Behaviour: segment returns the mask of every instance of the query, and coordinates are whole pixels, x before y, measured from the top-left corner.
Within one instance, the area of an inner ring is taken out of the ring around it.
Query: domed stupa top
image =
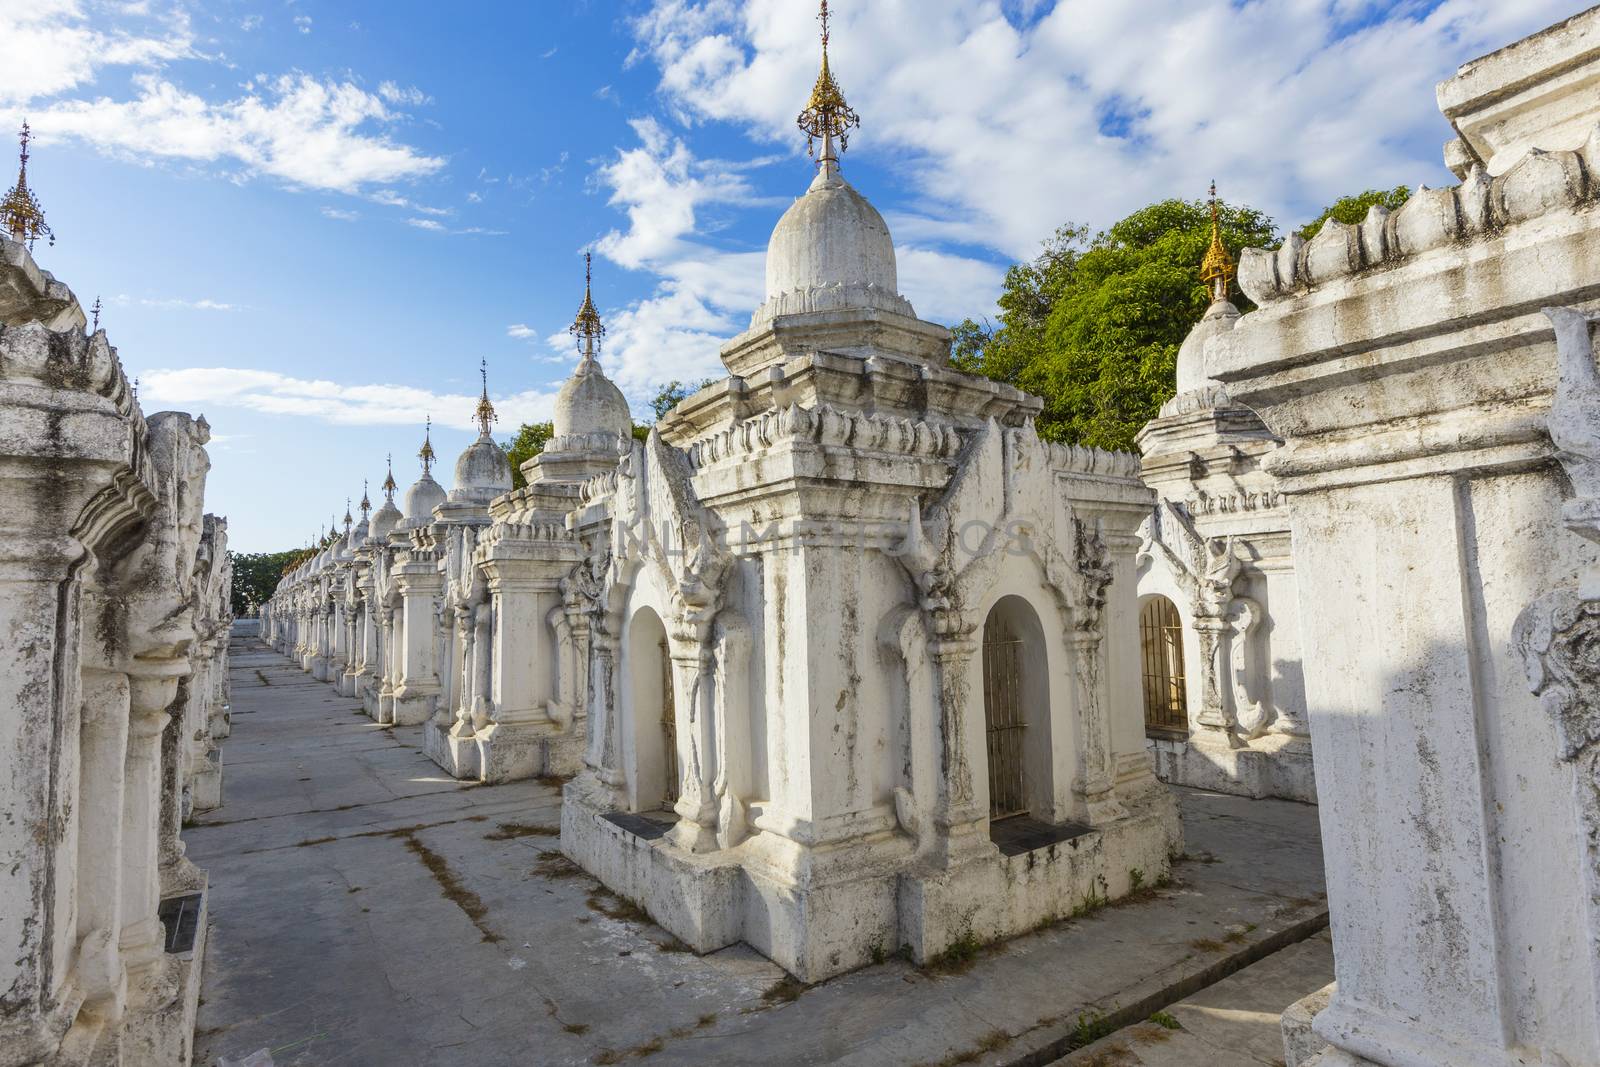
[[[604,375],[596,356],[606,331],[592,300],[592,254],[586,254],[586,282],[584,299],[570,332],[576,338],[582,357],[572,377],[564,383],[556,398],[553,417],[553,439],[601,437],[614,437],[631,433],[632,417],[628,404],[620,390]],[[555,447],[571,449],[572,445],[564,441]]]
[[[392,456],[390,456],[385,481],[381,487],[385,494],[385,501],[372,515],[367,524],[367,536],[369,541],[381,545],[396,528],[403,519],[403,515],[394,503],[394,495],[398,488],[394,480],[392,470]]]
[[[1216,197],[1216,184],[1210,186],[1210,206],[1212,218],[1211,242],[1202,262],[1200,277],[1211,293],[1211,303],[1201,321],[1193,328],[1180,347],[1177,359],[1177,395],[1181,395],[1221,385],[1207,376],[1204,364],[1204,347],[1209,338],[1233,328],[1241,314],[1228,298],[1230,285],[1236,273],[1235,265],[1221,238],[1219,202]]]
[[[454,487],[448,495],[449,502],[485,504],[513,488],[509,462],[504,452],[492,438],[491,427],[498,419],[487,392],[486,365],[485,360],[479,369],[483,377],[483,388],[475,414],[481,434],[459,457],[455,466]]]
[[[753,328],[780,315],[847,309],[875,309],[915,317],[912,305],[899,294],[896,258],[892,236],[880,213],[841,176],[839,154],[847,149],[850,131],[860,127],[860,118],[848,105],[831,72],[828,52],[829,14],[826,0],[822,5],[822,68],[808,104],[797,120],[814,155],[819,141],[818,172],[807,193],[796,201],[779,221],[769,241],[766,264],[766,300],[751,319]]]
[[[403,528],[413,528],[428,525],[433,521],[433,509],[447,501],[445,490],[432,477],[431,468],[436,456],[431,444],[431,420],[430,416],[424,443],[418,454],[423,466],[423,474],[408,490],[405,499]]]

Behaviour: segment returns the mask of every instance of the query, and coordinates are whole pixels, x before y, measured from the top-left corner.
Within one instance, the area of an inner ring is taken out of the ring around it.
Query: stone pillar
[[[1588,319],[1600,299],[1599,104],[1589,87],[1600,74],[1600,11],[1590,11],[1466,66],[1438,95],[1477,160],[1460,187],[1420,191],[1390,218],[1376,210],[1360,230],[1329,221],[1309,244],[1244,255],[1240,284],[1260,307],[1206,347],[1206,364],[1285,441],[1277,466],[1290,512],[1338,990],[1313,1026],[1336,1050],[1329,1062],[1438,1067],[1600,1063],[1600,992],[1592,826],[1585,824],[1580,798],[1594,799],[1593,769],[1572,758],[1596,739],[1593,696],[1600,684],[1583,616],[1552,608],[1563,596],[1579,602],[1597,549],[1562,521],[1600,496],[1600,392]]]
[[[616,708],[616,670],[620,640],[614,630],[600,622],[591,629],[588,695],[588,720],[591,732],[584,762],[594,770],[599,782],[615,791],[623,787],[625,776],[621,765]]]
[[[981,693],[975,696],[969,688],[973,658],[981,653],[971,631],[936,634],[928,646],[937,680],[939,767],[932,813],[944,862],[954,862],[961,854],[988,844],[980,830],[988,814],[976,794],[972,764],[974,754],[983,752]]]
[[[356,696],[365,699],[381,673],[381,662],[378,650],[379,646],[376,610],[370,594],[364,599],[360,619],[360,633],[361,655],[360,666],[356,683]]]
[[[394,720],[394,690],[396,682],[396,655],[398,622],[395,609],[385,604],[380,607],[380,641],[378,681],[373,710],[373,717],[379,724],[392,724]]]
[[[82,680],[82,718],[78,810],[94,814],[82,820],[78,838],[79,891],[77,910],[78,974],[87,1002],[110,1022],[121,1016],[127,983],[118,945],[122,929],[123,827],[124,796],[130,724],[130,684],[126,673],[101,669],[85,669]]]
[[[146,991],[163,953],[164,932],[157,916],[161,893],[162,742],[170,717],[168,710],[176,696],[178,681],[176,674],[136,674],[130,677],[130,720],[125,768],[124,804],[122,814],[123,858],[121,952],[130,972],[130,987],[142,982]]]
[[[712,787],[715,743],[714,724],[714,659],[705,629],[678,627],[669,642],[674,689],[675,733],[679,774],[679,796],[673,808],[681,818],[672,831],[673,842],[691,853],[716,849],[717,803]]]
[[[437,645],[435,609],[439,578],[432,561],[403,563],[397,566],[397,578],[403,598],[397,628],[396,682],[393,699],[393,720],[396,725],[414,725],[426,722],[433,714],[441,692],[436,663]]]

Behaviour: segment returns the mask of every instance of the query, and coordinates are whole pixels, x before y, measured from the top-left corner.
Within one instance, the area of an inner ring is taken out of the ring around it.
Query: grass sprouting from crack
[[[416,855],[438,884],[445,898],[456,904],[481,932],[483,942],[497,942],[503,939],[486,925],[488,909],[481,897],[463,883],[444,857],[427,846],[412,832],[395,831],[394,835],[402,841],[407,849]]]
[[[807,986],[791,976],[786,975],[764,991],[761,998],[768,1006],[793,1002],[806,990]]]
[[[536,876],[554,880],[588,877],[586,873],[581,867],[559,851],[550,850],[541,854],[531,873]]]
[[[646,910],[633,901],[618,895],[603,886],[597,886],[589,892],[586,903],[589,909],[618,921],[638,923],[652,923],[651,918]]]
[[[559,827],[552,827],[516,822],[500,823],[496,829],[484,834],[485,840],[496,841],[511,840],[528,837],[557,837],[560,833]]]

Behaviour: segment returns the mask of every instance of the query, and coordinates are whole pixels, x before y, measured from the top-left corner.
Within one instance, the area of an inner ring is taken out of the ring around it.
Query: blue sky
[[[35,257],[89,302],[102,298],[104,323],[147,407],[204,411],[216,432],[208,508],[229,517],[233,547],[261,551],[302,545],[382,474],[389,451],[402,487],[416,478],[422,419],[432,413],[444,477],[468,440],[481,358],[508,437],[517,422],[542,418],[574,359],[564,332],[581,297],[581,252],[596,250],[596,297],[613,336],[603,359],[641,413],[658,384],[716,373],[718,343],[741,330],[760,298],[766,234],[811,174],[794,121],[816,74],[816,18],[809,0],[683,0],[333,3],[320,0],[33,0],[0,6],[0,126],[30,118],[38,137],[29,176],[59,237]],[[1288,225],[1342,194],[1374,186],[1450,182],[1438,160],[1450,130],[1434,108],[1432,86],[1459,64],[1578,11],[1571,1],[1157,0],[837,0],[833,68],[865,123],[846,158],[846,175],[885,212],[899,244],[902,288],[924,317],[946,323],[991,313],[1003,270],[1066,220],[1100,225],[1164,196],[1199,196],[1209,180]]]

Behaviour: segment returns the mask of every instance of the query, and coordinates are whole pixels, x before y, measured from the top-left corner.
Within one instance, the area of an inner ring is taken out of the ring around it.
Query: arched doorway
[[[1048,675],[1042,629],[1032,607],[1019,596],[1003,597],[991,611],[984,625],[982,652],[986,742],[991,822],[1031,813],[1034,794],[1038,787],[1039,771],[1029,767],[1037,753],[1029,752],[1030,723],[1041,723],[1048,718]]]
[[[641,810],[672,807],[679,795],[679,773],[676,743],[675,704],[666,631],[660,617],[653,609],[646,607],[636,611],[629,628],[628,653],[636,772],[638,777],[637,802]]]
[[[1186,683],[1183,650],[1183,625],[1176,607],[1170,599],[1157,595],[1144,600],[1140,612],[1141,656],[1146,734],[1161,737],[1185,737],[1188,732]]]

